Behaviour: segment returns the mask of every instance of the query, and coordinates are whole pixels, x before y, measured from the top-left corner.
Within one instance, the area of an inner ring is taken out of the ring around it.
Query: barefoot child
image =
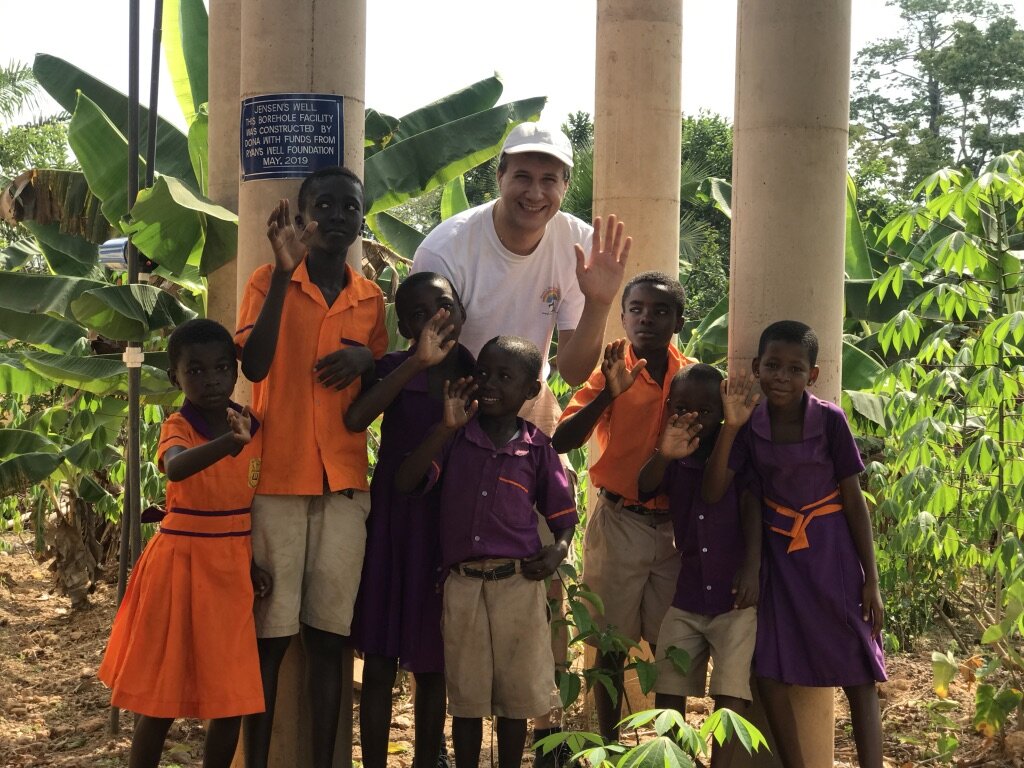
[[[712,366],[695,364],[679,370],[672,382],[668,403],[669,419],[656,449],[642,470],[638,481],[641,499],[660,493],[668,494],[681,566],[672,604],[660,628],[657,645],[656,707],[686,711],[687,696],[704,697],[709,656],[714,662],[710,688],[716,708],[725,707],[744,715],[751,698],[750,671],[755,639],[757,591],[761,556],[760,512],[755,498],[744,490],[742,515],[739,490],[731,483],[722,500],[714,504],[703,503],[700,496],[705,464],[717,437],[723,416],[720,385],[724,376]],[[738,739],[714,748],[712,768],[730,766]],[[682,649],[689,658],[688,674],[683,674],[670,660],[671,648]]]
[[[167,476],[166,515],[136,565],[115,622],[98,677],[112,689],[112,704],[139,714],[133,737],[129,764],[134,768],[157,767],[168,728],[176,717],[209,718],[204,761],[206,768],[228,768],[235,752],[241,715],[262,711],[264,706],[252,609],[254,594],[270,594],[270,578],[252,564],[250,508],[260,470],[261,436],[256,418],[229,400],[238,374],[231,333],[213,321],[197,318],[175,329],[168,342],[169,379],[186,394],[184,406],[163,423],[157,461]]]
[[[481,350],[474,376],[445,384],[446,400],[443,421],[399,468],[396,485],[399,492],[411,492],[427,477],[426,490],[440,482],[442,564],[449,571],[444,589],[443,626],[445,668],[456,765],[478,766],[482,735],[482,716],[497,716],[498,768],[518,768],[526,739],[527,719],[548,711],[554,673],[544,579],[552,575],[567,553],[578,516],[567,479],[548,438],[530,423],[516,417],[525,402],[539,393],[542,358],[535,345],[523,338],[499,336],[486,343]],[[545,516],[556,543],[542,547],[536,528],[536,511]]]
[[[271,572],[275,585],[273,596],[257,601],[255,612],[266,713],[246,718],[244,735],[248,768],[265,768],[268,759],[280,665],[293,636],[301,634],[308,670],[313,765],[331,765],[342,698],[342,661],[362,568],[369,503],[366,436],[346,430],[340,420],[388,345],[382,291],[346,263],[346,253],[359,236],[363,222],[363,185],[350,169],[329,166],[306,177],[298,193],[299,214],[292,219],[288,200],[282,200],[268,217],[267,232],[275,263],[259,267],[250,277],[241,302],[235,341],[244,375],[253,382],[253,398],[265,424],[263,472],[253,503],[253,547],[257,561]]]
[[[376,362],[377,383],[362,393],[345,414],[345,426],[352,432],[362,432],[382,411],[381,443],[371,485],[371,509],[367,524],[367,548],[353,622],[353,643],[364,655],[360,708],[361,748],[365,768],[385,768],[392,711],[392,692],[399,663],[415,675],[415,764],[434,768],[442,745],[445,711],[444,663],[441,627],[443,573],[441,569],[438,493],[412,497],[394,492],[395,475],[402,460],[441,422],[444,403],[443,383],[471,375],[475,364],[470,352],[457,343],[465,315],[460,300],[447,279],[429,271],[409,276],[399,287],[395,299],[400,334],[414,342],[410,350],[388,354]]]
[[[880,635],[883,615],[869,514],[858,480],[863,464],[843,411],[806,391],[817,379],[818,340],[812,329],[800,322],[780,321],[763,330],[752,369],[765,398],[759,405],[748,395],[751,383],[743,378],[729,382],[724,399],[725,421],[705,472],[703,495],[708,502],[720,499],[735,473],[752,469],[763,493],[764,549],[754,666],[782,761],[788,768],[804,764],[797,736],[801,724],[786,716],[785,685],[843,687],[849,701],[859,764],[865,768],[882,767],[880,708],[875,683],[886,679]]]
[[[584,531],[583,580],[604,602],[604,615],[594,617],[602,627],[609,626],[638,644],[644,638],[654,647],[664,615],[671,603],[680,565],[673,543],[672,517],[664,494],[641,501],[636,483],[642,464],[656,447],[672,379],[679,370],[695,361],[685,358],[674,345],[675,336],[683,324],[685,292],[677,280],[661,272],[644,272],[632,278],[623,289],[621,318],[629,343],[622,339],[607,345],[601,367],[571,399],[552,438],[552,444],[560,454],[581,446],[594,433],[600,456],[590,469],[591,484],[599,496]],[[617,694],[615,702],[602,684],[593,688],[601,736],[617,741],[622,696],[624,653],[610,652],[599,655],[598,665],[612,674]]]

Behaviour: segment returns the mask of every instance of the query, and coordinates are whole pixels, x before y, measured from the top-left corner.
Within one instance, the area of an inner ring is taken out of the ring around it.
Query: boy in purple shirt
[[[575,505],[564,471],[547,435],[516,416],[526,401],[538,395],[542,358],[535,345],[525,339],[503,336],[494,338],[481,349],[474,376],[445,383],[446,398],[443,421],[400,466],[395,484],[400,492],[411,492],[426,478],[426,491],[440,481],[442,565],[450,571],[445,584],[443,626],[446,677],[456,765],[478,765],[484,716],[497,716],[498,768],[516,768],[520,763],[526,738],[527,720],[550,710],[554,671],[544,581],[565,558],[577,519]],[[536,528],[536,510],[545,516],[556,543],[542,547]]]
[[[655,706],[685,712],[686,696],[704,696],[709,656],[715,660],[709,689],[717,708],[724,707],[743,714],[752,698],[749,683],[755,635],[761,539],[759,512],[754,496],[731,482],[724,497],[716,503],[704,503],[700,496],[705,464],[717,437],[723,416],[720,386],[724,376],[713,367],[695,363],[679,371],[672,380],[668,401],[669,420],[659,439],[658,446],[641,471],[638,483],[641,499],[667,493],[681,565],[673,601],[661,625],[655,654],[658,667]],[[711,767],[730,766],[737,740],[715,747]],[[690,663],[685,674],[671,661],[673,648],[685,652]]]

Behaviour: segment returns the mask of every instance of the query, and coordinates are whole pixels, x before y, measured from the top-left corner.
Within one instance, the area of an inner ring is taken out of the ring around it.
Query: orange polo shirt
[[[254,407],[263,417],[263,460],[257,493],[277,495],[322,495],[325,475],[331,492],[349,489],[367,490],[367,455],[365,434],[346,431],[341,417],[360,391],[359,381],[340,391],[319,384],[313,370],[318,359],[347,346],[367,346],[377,359],[386,352],[388,344],[382,293],[376,285],[346,265],[347,285],[329,308],[317,286],[309,278],[305,260],[295,269],[286,292],[275,355],[267,377],[253,385]],[[251,275],[241,303],[235,341],[240,354],[259,315],[269,289],[273,265],[263,265]]]
[[[682,355],[673,344],[668,349],[668,366],[661,386],[651,378],[646,369],[641,372],[631,387],[617,398],[605,409],[588,438],[595,437],[599,458],[590,465],[590,479],[592,487],[606,489],[623,497],[627,504],[638,504],[638,478],[640,471],[655,449],[665,416],[666,403],[672,379],[681,367],[697,362]],[[596,398],[605,387],[605,378],[598,368],[575,394],[559,420],[564,421]],[[660,496],[646,501],[645,506],[654,509],[668,509],[668,497]],[[630,369],[637,360],[630,343],[626,349],[625,362]]]

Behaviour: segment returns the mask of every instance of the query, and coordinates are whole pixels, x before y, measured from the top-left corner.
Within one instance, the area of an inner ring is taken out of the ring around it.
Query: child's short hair
[[[414,273],[410,275],[401,282],[395,294],[395,308],[399,318],[403,316],[403,306],[408,300],[408,294],[420,286],[436,281],[440,281],[448,285],[458,306],[465,315],[465,311],[458,291],[448,278],[438,273],[426,271]]]
[[[675,375],[671,383],[673,385],[691,380],[695,383],[712,385],[717,389],[724,377],[722,373],[716,368],[710,365],[702,363],[696,363],[682,367]]]
[[[632,288],[639,284],[647,283],[664,287],[670,292],[677,312],[677,318],[683,318],[685,305],[685,289],[678,280],[665,273],[658,271],[646,271],[638,274],[628,281],[623,290],[621,301],[622,311],[626,310],[626,299]]]
[[[778,342],[798,344],[804,347],[811,367],[815,366],[818,352],[819,344],[816,334],[811,327],[799,321],[783,320],[771,324],[762,331],[758,346],[758,357],[763,356],[769,344],[773,342]]]
[[[231,356],[235,357],[235,348],[234,341],[230,332],[220,324],[212,320],[204,318],[195,318],[180,325],[173,331],[168,340],[167,351],[170,367],[176,368],[186,347],[198,344],[203,344],[216,342],[222,343]]]
[[[497,336],[485,343],[478,357],[482,357],[485,351],[492,346],[514,358],[524,372],[533,380],[538,380],[542,369],[543,361],[540,351],[534,343],[527,339],[515,336]]]
[[[330,166],[315,171],[304,179],[299,190],[297,200],[299,212],[305,212],[308,201],[309,190],[314,181],[339,176],[348,178],[355,182],[359,188],[361,197],[365,198],[365,191],[363,182],[357,174],[347,167],[341,166]]]

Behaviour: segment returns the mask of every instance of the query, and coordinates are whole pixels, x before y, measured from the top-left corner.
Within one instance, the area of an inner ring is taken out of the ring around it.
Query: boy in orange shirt
[[[679,282],[662,272],[643,272],[627,282],[622,295],[622,321],[627,338],[607,344],[600,370],[595,371],[566,407],[551,442],[559,453],[581,446],[594,433],[599,451],[591,465],[590,480],[599,497],[587,521],[584,537],[583,580],[604,601],[604,614],[594,619],[637,642],[644,638],[654,647],[664,615],[671,604],[680,564],[674,545],[672,517],[664,495],[641,502],[637,481],[642,466],[657,445],[672,379],[679,369],[693,362],[681,354],[674,344],[675,334],[682,328],[685,293]],[[615,702],[602,685],[594,686],[595,699],[601,735],[616,741],[621,707],[624,655],[619,653],[599,654],[599,666],[612,672],[617,694]]]
[[[309,667],[313,765],[331,765],[341,698],[341,660],[359,582],[365,546],[365,522],[369,507],[365,434],[346,431],[341,416],[359,393],[363,377],[373,374],[374,359],[385,354],[388,345],[382,292],[345,263],[347,251],[359,235],[363,224],[363,185],[350,169],[333,167],[318,171],[305,179],[298,194],[299,214],[291,222],[288,201],[283,199],[268,218],[268,235],[276,262],[257,268],[245,289],[235,338],[244,375],[254,383],[253,398],[258,412],[264,414],[264,452],[261,476],[252,507],[254,560],[273,575],[275,588],[270,597],[256,602],[255,613],[266,713],[245,718],[245,747],[248,768],[266,768],[280,663],[294,634],[301,633]]]

